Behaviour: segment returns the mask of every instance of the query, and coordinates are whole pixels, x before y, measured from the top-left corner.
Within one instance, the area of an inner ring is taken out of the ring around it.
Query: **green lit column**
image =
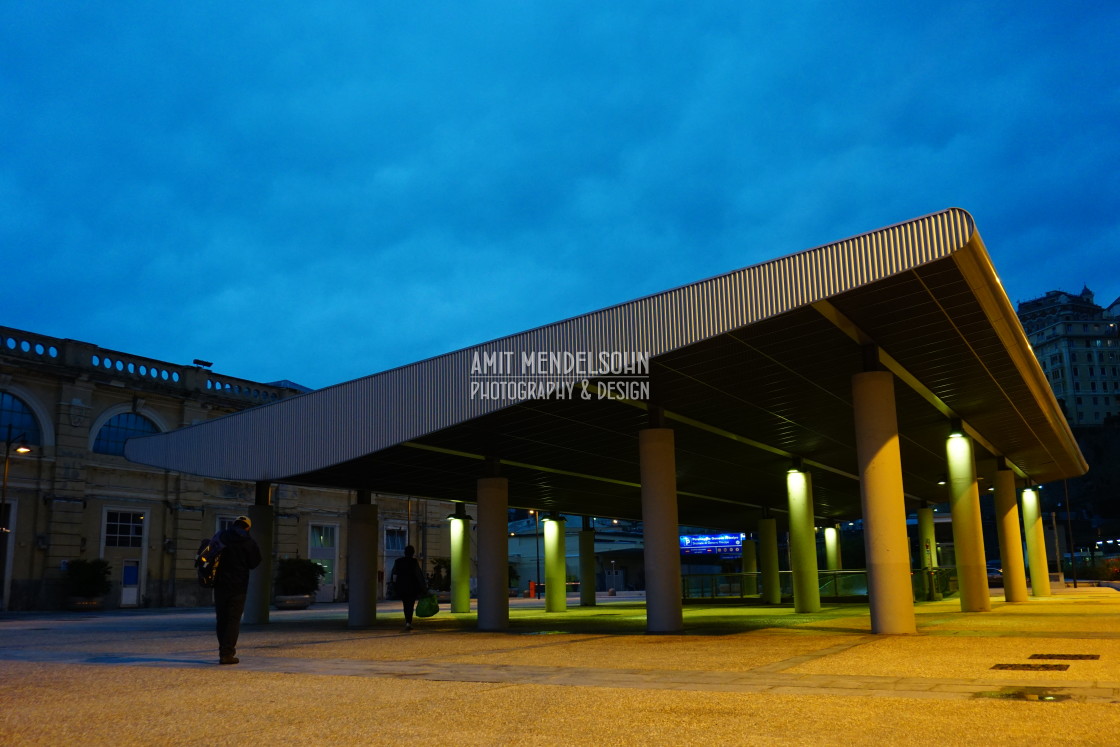
[[[744,585],[743,594],[749,596],[758,595],[758,563],[756,543],[752,540],[748,539],[744,539],[742,547],[742,570],[744,574]]]
[[[833,571],[837,571],[841,569],[841,563],[839,541],[839,529],[836,525],[824,528],[824,535],[826,566],[827,570]]]
[[[977,483],[972,440],[963,431],[959,424],[954,424],[952,431],[946,442],[953,536],[961,609],[966,612],[991,611]]]
[[[449,522],[451,555],[450,560],[450,582],[451,588],[450,611],[454,613],[468,613],[470,609],[470,573],[471,567],[470,554],[470,525],[471,517],[466,514],[464,503],[455,503],[455,514],[448,517]]]
[[[356,504],[350,507],[348,522],[348,626],[354,628],[368,627],[376,623],[376,608],[378,596],[377,573],[379,526],[378,507],[372,503],[371,493],[367,490],[359,490]]]
[[[935,530],[934,513],[932,507],[922,505],[917,512],[918,526],[921,560],[921,566],[926,569],[938,568],[937,547]]]
[[[545,612],[567,612],[566,595],[567,588],[566,557],[566,520],[557,514],[543,520],[545,565]]]
[[[1050,581],[1038,492],[1031,487],[1022,491],[1023,521],[1024,525],[1032,595],[1038,597],[1051,595]]]
[[[246,624],[264,624],[269,622],[269,611],[272,600],[272,585],[274,522],[274,512],[271,502],[271,485],[266,482],[257,482],[255,486],[255,504],[248,509],[247,515],[253,524],[249,532],[259,546],[262,559],[259,567],[251,572],[243,619]]]
[[[485,477],[478,480],[477,490],[478,520],[478,588],[477,597],[479,630],[498,632],[507,630],[509,621],[508,562],[508,479],[500,477]]]
[[[683,627],[679,533],[678,525],[674,433],[670,428],[647,428],[639,431],[639,447],[644,557],[646,583],[647,633],[678,633]]]
[[[779,569],[778,540],[776,518],[764,518],[759,520],[758,529],[758,541],[760,577],[762,585],[762,600],[769,604],[780,604],[782,600]]]
[[[794,467],[787,474],[787,490],[789,505],[791,564],[795,611],[799,613],[813,613],[821,610],[816,540],[814,522],[811,475]]]
[[[1026,602],[1028,597],[1022,549],[1019,514],[1016,496],[1015,475],[1011,470],[1002,465],[996,472],[994,486],[994,497],[997,519],[997,527],[1005,602]]]
[[[582,528],[578,536],[580,580],[580,606],[596,606],[595,534],[591,517],[583,516],[582,521]]]

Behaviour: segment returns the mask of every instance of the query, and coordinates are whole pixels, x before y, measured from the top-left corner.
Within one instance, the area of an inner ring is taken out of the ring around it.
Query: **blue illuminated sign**
[[[723,534],[700,535],[679,535],[680,551],[685,554],[697,554],[728,555],[737,556],[741,554],[743,542],[745,538],[745,533],[721,533]]]

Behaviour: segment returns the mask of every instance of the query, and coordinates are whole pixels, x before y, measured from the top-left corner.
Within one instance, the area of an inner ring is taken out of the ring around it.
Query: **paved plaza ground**
[[[944,744],[1120,745],[1120,591],[1083,587],[1011,606],[994,590],[992,613],[960,613],[958,599],[917,604],[919,634],[910,636],[872,636],[867,605],[833,605],[814,615],[797,615],[790,608],[686,606],[683,635],[646,635],[644,601],[633,598],[601,598],[598,606],[548,614],[537,600],[512,600],[509,633],[479,633],[474,614],[452,615],[445,609],[407,634],[397,604],[381,604],[375,628],[348,630],[345,605],[318,605],[306,611],[274,611],[269,625],[244,627],[237,666],[218,667],[211,609],[141,610],[94,613],[7,613],[0,617],[0,744],[92,745],[125,744],[553,745]],[[996,665],[1067,665],[1068,669],[1035,671],[992,669]],[[1038,660],[1031,655],[1100,657]]]

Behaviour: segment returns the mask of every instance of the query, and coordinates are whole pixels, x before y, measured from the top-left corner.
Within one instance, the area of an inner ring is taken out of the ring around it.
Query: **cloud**
[[[1004,9],[949,2],[933,14],[883,2],[854,10],[823,2],[768,7],[726,3],[569,7],[507,2],[400,4],[277,3],[265,10],[208,3],[165,6],[14,6],[0,42],[5,70],[0,132],[10,154],[0,166],[0,245],[13,248],[20,283],[7,282],[0,322],[169,360],[212,359],[223,374],[325,385],[668,288],[955,205],[973,212],[1013,300],[1100,278],[1099,297],[1120,293],[1101,273],[1116,247],[1118,68],[1111,38],[1119,13],[1110,3],[1063,8],[1035,2]]]

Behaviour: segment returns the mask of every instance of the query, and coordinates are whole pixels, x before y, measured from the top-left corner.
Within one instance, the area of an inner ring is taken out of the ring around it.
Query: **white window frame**
[[[110,549],[116,552],[122,552],[126,554],[130,551],[135,551],[138,555],[139,564],[138,569],[138,603],[141,603],[146,594],[146,571],[148,563],[148,542],[150,527],[150,507],[144,507],[133,504],[128,506],[106,505],[102,507],[101,523],[99,535],[100,548],[98,557],[105,558],[106,551]],[[106,542],[107,532],[107,516],[109,512],[141,514],[142,528],[141,543],[139,547],[132,547],[108,546]],[[114,568],[114,572],[121,573],[124,569]],[[110,579],[115,580],[111,573]]]
[[[341,524],[331,522],[308,523],[307,538],[307,558],[314,560],[321,560],[313,556],[313,549],[325,549],[323,548],[313,548],[312,537],[313,532],[316,527],[327,527],[333,529],[334,536],[333,555],[333,580],[328,584],[333,586],[336,596],[340,585],[341,566],[340,564]]]

